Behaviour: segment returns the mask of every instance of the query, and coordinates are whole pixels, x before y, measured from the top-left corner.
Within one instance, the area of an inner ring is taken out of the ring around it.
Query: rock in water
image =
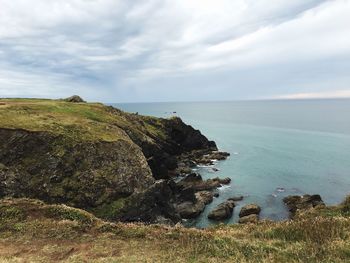
[[[245,198],[242,196],[234,196],[236,197],[232,197],[227,200],[231,200],[236,202],[237,201],[241,201]]]
[[[65,99],[64,100],[64,101],[76,103],[86,103],[86,101],[84,101],[81,97],[77,95],[74,95]]]
[[[204,210],[205,206],[206,205],[202,202],[198,201],[192,202],[188,201],[180,204],[176,207],[176,210],[182,218],[187,219],[195,218]]]
[[[283,202],[287,205],[288,209],[293,217],[297,210],[306,210],[315,207],[319,206],[323,206],[325,205],[320,195],[305,195],[301,196],[288,196],[283,199]]]
[[[233,213],[233,208],[235,207],[235,203],[233,201],[229,200],[226,201],[220,204],[209,213],[208,218],[214,220],[220,220],[227,219],[231,217]]]
[[[243,217],[248,216],[254,214],[258,215],[260,213],[261,209],[258,205],[254,204],[249,204],[243,207],[242,208],[239,214],[239,217]]]
[[[200,191],[196,193],[195,194],[195,195],[198,201],[202,202],[206,205],[212,202],[214,197],[214,193],[210,191]]]

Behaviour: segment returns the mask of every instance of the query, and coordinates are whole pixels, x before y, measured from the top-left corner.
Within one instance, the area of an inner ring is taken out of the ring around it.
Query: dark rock
[[[141,192],[135,193],[127,199],[126,203],[120,211],[115,219],[120,221],[127,222],[136,222],[155,223],[159,223],[159,218],[163,218],[168,219],[175,223],[180,221],[180,216],[176,211],[174,206],[168,201],[174,198],[173,192],[165,180],[159,180],[147,189]]]
[[[188,175],[183,179],[182,178],[182,182],[191,182],[189,183],[196,182],[202,182],[203,180],[201,175],[197,173],[192,173]]]
[[[240,219],[242,217],[248,216],[254,214],[258,215],[260,213],[261,209],[258,205],[254,204],[248,204],[241,208],[241,210],[239,214]]]
[[[229,177],[228,177],[221,179],[217,177],[211,180],[217,181],[221,184],[225,185],[230,184],[231,180]]]
[[[232,201],[228,200],[220,204],[215,208],[208,214],[208,218],[214,220],[222,220],[227,219],[231,217],[233,213],[233,208],[235,207],[235,203]]]
[[[200,191],[195,194],[197,200],[200,202],[204,203],[206,205],[212,202],[214,197],[214,193],[210,191]]]
[[[227,159],[228,156],[230,156],[230,154],[226,152],[213,151],[195,158],[195,161],[198,163],[206,165],[211,165],[213,164],[213,160],[223,160]]]
[[[64,99],[64,101],[76,103],[86,103],[86,101],[84,101],[81,97],[77,95],[74,95],[68,98]]]
[[[198,174],[194,173],[189,175],[176,184],[182,188],[189,187],[194,189],[195,191],[212,190],[217,188],[224,184],[229,184],[231,180],[232,179],[228,178],[221,179],[217,177],[212,179],[209,179],[205,181],[203,181],[201,176]]]
[[[319,206],[323,206],[325,205],[320,195],[305,195],[301,196],[288,196],[283,199],[283,202],[287,205],[288,209],[291,213],[292,217],[297,211],[298,210],[306,210],[315,207]]]
[[[259,219],[259,216],[256,214],[249,214],[251,215],[244,216],[240,218],[238,222],[241,224],[254,223],[258,223]]]
[[[245,198],[242,196],[235,196],[237,197],[232,197],[227,200],[237,201],[241,201]]]
[[[223,160],[227,159],[228,156],[230,156],[230,154],[226,152],[215,151],[211,153],[207,156],[211,159],[219,160]]]
[[[183,202],[187,201],[194,202],[196,201],[195,190],[193,188],[189,187],[184,187],[186,188],[178,188],[173,192],[177,193],[177,202]]]
[[[206,205],[202,202],[198,202],[187,202],[181,203],[176,207],[176,211],[180,214],[181,218],[188,219],[195,218],[204,210],[205,206]]]

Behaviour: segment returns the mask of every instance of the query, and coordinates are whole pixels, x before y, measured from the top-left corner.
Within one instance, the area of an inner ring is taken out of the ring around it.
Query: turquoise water
[[[225,222],[230,223],[237,222],[240,207],[248,203],[258,203],[262,208],[261,217],[276,220],[281,220],[287,218],[287,212],[282,202],[283,197],[292,194],[320,194],[327,204],[335,204],[341,202],[346,194],[350,194],[350,100],[291,100],[285,101],[204,102],[187,103],[153,103],[119,104],[113,105],[126,111],[162,117],[172,116],[174,112],[187,123],[202,131],[210,139],[216,141],[220,150],[231,152],[231,157],[226,161],[218,163],[219,172],[213,173],[206,167],[198,169],[204,178],[217,177],[230,177],[232,181],[231,185],[220,188],[220,196],[213,201],[199,218],[188,223],[197,227],[204,227],[216,223],[207,219],[207,215],[214,206],[230,197],[243,194],[246,198],[236,206],[233,217]],[[283,192],[277,188],[284,188]]]

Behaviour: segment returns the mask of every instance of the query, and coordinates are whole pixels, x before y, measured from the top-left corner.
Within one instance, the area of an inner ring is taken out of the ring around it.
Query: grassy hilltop
[[[157,225],[115,224],[105,222],[82,210],[72,208],[62,205],[47,205],[40,201],[25,199],[5,199],[0,202],[0,262],[158,262],[335,262],[350,262],[350,197],[345,203],[339,206],[312,210],[299,216],[292,221],[282,222],[261,222],[256,225],[236,225],[226,226],[222,225],[204,230],[188,229],[180,227],[169,227]]]
[[[157,118],[142,116],[138,116],[134,114],[130,114],[111,108],[99,103],[72,103],[62,100],[34,99],[0,99],[0,127],[12,129],[23,129],[31,131],[45,131],[60,135],[64,135],[73,140],[78,141],[95,141],[102,140],[107,142],[111,142],[119,140],[131,140],[125,135],[125,130],[133,130],[136,132],[162,137],[166,136],[162,132],[162,124]]]

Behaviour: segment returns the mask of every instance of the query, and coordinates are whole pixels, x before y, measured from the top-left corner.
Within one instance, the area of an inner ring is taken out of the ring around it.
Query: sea
[[[116,104],[112,105],[125,111],[147,115],[167,118],[173,116],[179,116],[183,121],[199,130],[206,136],[217,143],[219,149],[231,153],[229,160],[218,162],[215,167],[220,170],[215,173],[211,167],[198,167],[197,171],[206,179],[216,177],[229,177],[233,180],[230,185],[219,188],[219,197],[214,200],[197,219],[186,221],[187,225],[200,228],[204,228],[218,223],[207,218],[208,213],[217,205],[231,197],[244,195],[243,201],[237,202],[233,217],[223,222],[231,225],[237,222],[240,208],[246,204],[255,203],[263,207],[259,217],[274,220],[284,220],[288,218],[288,212],[282,201],[283,197],[290,195],[315,194],[320,194],[327,205],[339,204],[350,191],[350,99],[328,99],[326,100],[282,100],[260,101],[196,102],[140,103]]]

